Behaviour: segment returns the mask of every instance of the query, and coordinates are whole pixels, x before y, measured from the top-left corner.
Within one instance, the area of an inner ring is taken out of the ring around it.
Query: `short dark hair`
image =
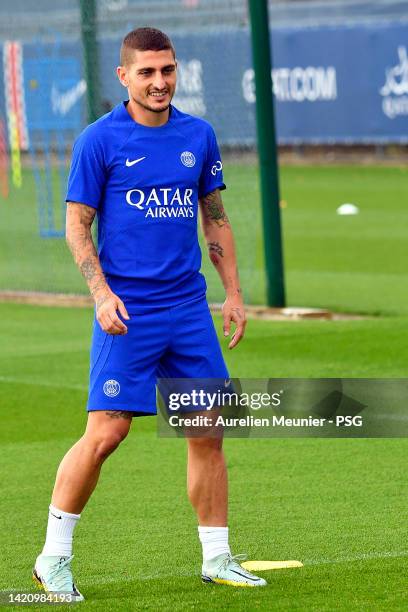
[[[175,50],[169,37],[163,32],[155,28],[147,27],[142,27],[133,30],[124,37],[121,47],[120,54],[120,63],[122,66],[127,65],[132,62],[132,53],[134,50],[145,51],[151,50],[156,51],[166,50],[168,49],[172,51],[174,58],[175,56]]]

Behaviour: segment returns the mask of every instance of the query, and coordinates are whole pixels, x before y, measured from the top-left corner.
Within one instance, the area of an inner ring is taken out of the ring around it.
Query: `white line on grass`
[[[63,389],[78,390],[85,391],[89,388],[85,385],[74,385],[76,384],[69,385],[60,383],[41,380],[42,381],[34,381],[22,378],[5,376],[0,376],[0,382],[9,382],[21,384],[41,387],[41,386],[57,388]]]
[[[336,558],[332,559],[324,559],[326,558],[317,559],[303,560],[304,565],[315,565],[326,564],[345,563],[359,561],[380,559],[393,558],[399,558],[408,557],[408,550],[404,550],[402,551],[390,551],[367,553],[362,553],[354,555],[348,556],[340,556]]]
[[[119,573],[115,576],[101,576],[100,573],[88,577],[80,582],[86,585],[103,584],[107,584],[123,582],[143,581],[147,581],[159,579],[166,579],[174,577],[191,577],[200,575],[198,571],[178,570],[180,571],[169,573],[162,573],[158,572],[153,574],[128,576],[124,577]],[[362,553],[354,555],[334,558],[330,559],[325,558],[317,559],[301,560],[304,566],[312,566],[330,564],[336,564],[379,559],[398,558],[408,557],[408,550],[402,551],[389,551],[369,553]]]

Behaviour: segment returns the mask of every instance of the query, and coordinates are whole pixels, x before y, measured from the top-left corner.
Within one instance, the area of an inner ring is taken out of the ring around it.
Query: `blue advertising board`
[[[380,24],[367,26],[334,28],[278,29],[272,31],[273,71],[272,75],[275,98],[277,131],[279,143],[371,143],[408,142],[408,24]],[[255,93],[249,36],[246,31],[226,32],[217,44],[217,35],[196,37],[194,54],[190,51],[188,39],[175,37],[176,48],[186,67],[196,62],[192,81],[197,83],[195,94],[197,106],[204,106],[203,116],[213,124],[221,142],[229,144],[253,144],[255,137]],[[182,97],[190,98],[183,90]]]
[[[272,28],[273,71],[272,76],[276,107],[277,134],[280,144],[347,143],[408,143],[408,23],[383,22],[349,27]],[[217,31],[182,34],[176,33],[172,36],[179,63],[179,79],[174,104],[186,112],[203,117],[213,124],[222,145],[251,145],[255,143],[255,94],[249,31],[243,28]],[[83,78],[81,47],[78,43],[65,40],[61,48],[60,68],[50,71],[47,79],[48,89],[42,97],[41,117],[48,117],[48,122],[69,132],[74,126],[83,125],[86,114],[86,84]],[[101,95],[106,108],[126,98],[126,91],[120,86],[115,73],[121,39],[112,38],[100,40],[99,56]],[[34,43],[23,43],[25,79],[33,81]],[[27,113],[29,121],[34,119],[32,105],[36,93],[27,86],[26,93],[30,100]],[[0,94],[0,115],[5,114],[4,100]],[[76,76],[74,65],[79,67],[80,73]]]

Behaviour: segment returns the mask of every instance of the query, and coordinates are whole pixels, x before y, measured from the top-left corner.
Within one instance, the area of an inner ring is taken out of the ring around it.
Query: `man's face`
[[[118,76],[122,84],[128,88],[130,98],[137,104],[147,110],[155,113],[159,113],[167,110],[175,92],[176,82],[176,70],[177,66],[171,50],[153,51],[141,51],[135,50],[133,56],[132,63],[126,66],[122,66],[117,69]]]

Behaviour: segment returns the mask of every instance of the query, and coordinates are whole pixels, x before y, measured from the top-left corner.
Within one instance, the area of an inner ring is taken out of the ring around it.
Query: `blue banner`
[[[280,144],[323,143],[367,143],[408,142],[408,24],[379,25],[335,28],[277,29],[272,31],[273,51],[273,82],[278,140]],[[197,104],[206,108],[203,116],[213,124],[222,144],[253,144],[255,137],[255,92],[249,35],[244,31],[223,33],[221,42],[216,35],[195,37],[195,53],[190,50],[188,38],[175,38],[176,50],[182,59],[182,68],[187,67],[191,73],[187,83],[196,83],[194,96]],[[181,95],[191,101],[192,97],[182,88]]]
[[[348,143],[408,143],[408,23],[383,23],[348,27],[272,28],[273,78],[278,139],[281,144]],[[249,33],[245,28],[229,30],[172,35],[179,63],[178,87],[174,102],[181,110],[205,118],[213,124],[221,145],[253,145],[255,141],[255,94]],[[24,63],[27,117],[39,130],[38,119],[46,118],[47,123],[69,132],[84,121],[86,106],[86,84],[83,78],[81,47],[78,43],[65,40],[60,49],[58,69],[44,66],[47,76],[47,91],[41,91],[41,112],[35,112],[32,106],[40,93],[34,89],[36,48],[32,43],[24,43]],[[104,108],[108,109],[126,97],[126,92],[118,82],[115,72],[121,39],[110,38],[100,40],[99,50],[100,82]],[[5,114],[4,101],[0,95],[0,112]]]
[[[278,139],[281,144],[324,143],[367,143],[408,142],[408,24],[378,23],[367,26],[272,29],[273,82]],[[213,124],[221,144],[239,145],[255,143],[255,90],[249,33],[245,30],[229,31],[172,36],[180,63],[178,90],[174,102],[180,109],[205,118]],[[105,71],[103,81],[105,99],[117,103],[124,94],[114,75]],[[109,40],[102,43],[103,67],[114,65],[118,54],[118,42]]]

